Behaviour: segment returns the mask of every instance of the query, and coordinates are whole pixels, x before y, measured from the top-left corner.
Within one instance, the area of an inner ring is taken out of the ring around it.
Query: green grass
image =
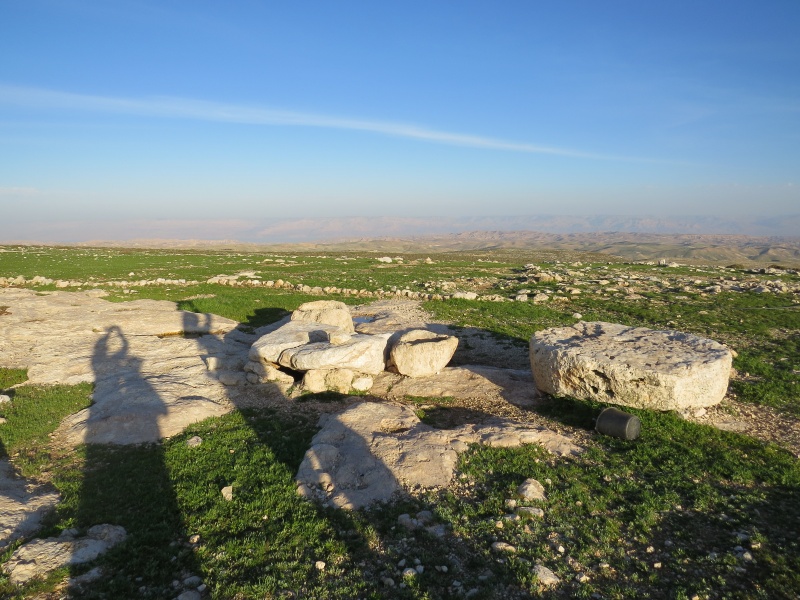
[[[11,390],[12,404],[1,407],[0,442],[24,475],[49,478],[64,498],[40,535],[55,535],[65,528],[114,522],[127,528],[129,539],[97,561],[109,575],[76,596],[91,598],[175,598],[172,581],[193,573],[203,577],[212,598],[462,598],[468,590],[474,598],[672,598],[796,598],[800,592],[800,515],[800,462],[779,447],[682,420],[675,415],[634,411],[642,420],[642,437],[632,442],[597,435],[580,457],[554,458],[537,446],[510,448],[473,447],[462,456],[453,484],[443,491],[419,494],[394,504],[349,513],[309,503],[296,496],[294,475],[315,430],[316,417],[306,400],[340,402],[341,394],[302,395],[290,411],[239,412],[200,423],[164,443],[134,447],[84,446],[65,457],[48,450],[49,436],[64,416],[89,405],[90,385],[74,386],[21,386]],[[640,276],[700,278],[703,284],[688,292],[652,284],[639,300],[584,293],[562,303],[426,302],[434,317],[524,346],[536,330],[575,323],[574,311],[585,319],[688,331],[727,343],[739,353],[734,365],[742,377],[732,382],[732,391],[740,400],[800,415],[800,315],[795,297],[781,294],[730,293],[702,296],[700,290],[724,272],[714,267],[670,269],[641,265],[586,263],[588,279],[611,278],[630,271]],[[344,265],[338,255],[147,251],[96,249],[14,248],[1,256],[0,276],[35,275],[88,280],[173,278],[198,279],[250,270],[267,279],[374,290],[394,286],[423,291],[425,282],[454,281],[457,288],[470,289],[470,278],[486,278],[480,293],[512,294],[519,289],[558,289],[521,280],[523,263],[536,261],[534,252],[432,254],[436,264],[380,265],[370,253],[350,253]],[[150,298],[176,301],[181,309],[227,316],[253,328],[278,320],[303,302],[325,298],[284,290],[201,285],[137,287],[135,295],[112,291],[111,300]],[[517,485],[531,476],[545,484],[544,518],[503,519]],[[602,405],[555,398],[535,408],[543,417],[590,430]],[[445,429],[466,416],[451,398],[406,397],[427,424]],[[444,538],[398,525],[399,514],[429,510],[448,533]],[[0,574],[0,595],[21,599],[52,592],[67,570],[16,591]],[[542,562],[563,580],[554,590],[543,592],[532,573],[533,563]],[[0,368],[0,390],[25,381],[25,371]],[[403,580],[398,562],[419,559],[426,568],[420,576]],[[489,548],[496,539],[515,545],[517,553],[500,556]],[[234,500],[223,500],[220,489],[232,484]],[[204,442],[192,449],[185,441],[197,434]],[[752,554],[754,561],[744,560],[738,546]],[[364,299],[329,296],[353,304]],[[547,264],[544,268],[563,271],[566,265]],[[575,579],[579,572],[589,576],[584,584]]]
[[[16,369],[0,368],[0,391],[26,381],[27,379],[27,373],[25,369]]]
[[[13,390],[12,402],[0,406],[0,415],[7,421],[0,425],[0,451],[14,458],[14,464],[23,476],[42,476],[42,471],[52,467],[52,457],[48,449],[49,435],[56,429],[63,418],[89,406],[91,389],[90,383],[74,386],[59,385],[47,386],[22,386]],[[9,380],[9,370],[0,370],[0,375],[4,380],[19,383],[19,379],[25,379],[24,371],[12,373]]]
[[[537,447],[515,449],[479,448],[462,457],[462,471],[474,482],[467,499],[447,491],[438,502],[453,522],[457,534],[487,547],[496,536],[516,546],[518,551],[502,568],[505,577],[536,590],[528,575],[531,562],[541,561],[566,581],[560,590],[565,597],[587,597],[597,592],[606,598],[688,598],[694,595],[733,598],[792,598],[800,591],[800,574],[792,565],[800,564],[800,545],[793,533],[800,528],[800,514],[792,507],[800,505],[800,463],[785,451],[746,437],[683,421],[674,415],[631,410],[642,419],[642,438],[631,442],[601,436],[582,456],[571,460],[554,459]],[[514,497],[515,487],[530,476],[546,484],[545,518],[506,524],[499,533],[494,525],[506,511],[503,500]],[[589,425],[600,407],[558,398],[544,412],[575,424]],[[735,550],[740,545],[753,554],[755,562],[743,561]],[[589,575],[589,582],[581,585],[574,580],[576,569]],[[551,544],[564,546],[563,557]],[[740,541],[735,534],[746,534],[749,541]],[[571,566],[566,557],[578,562]]]

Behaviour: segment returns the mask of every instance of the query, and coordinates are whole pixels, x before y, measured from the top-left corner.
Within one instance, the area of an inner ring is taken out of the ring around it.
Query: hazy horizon
[[[580,217],[560,215],[462,217],[355,217],[249,220],[162,220],[38,223],[19,224],[12,232],[0,225],[0,244],[27,243],[60,244],[75,244],[91,242],[118,242],[150,240],[184,240],[216,242],[224,241],[261,244],[310,243],[337,240],[415,237],[486,232],[535,232],[547,234],[610,233],[690,235],[733,235],[753,237],[800,237],[800,213],[772,218],[722,218],[714,216],[664,217],[648,216],[594,215]]]
[[[12,0],[0,8],[0,106],[0,239],[119,239],[190,234],[192,227],[254,235],[247,224],[297,219],[363,218],[368,219],[494,219],[493,215],[562,215],[574,219],[608,214],[675,222],[697,220],[707,229],[716,216],[722,229],[785,232],[800,208],[800,35],[800,3],[784,0],[757,7],[746,1],[646,3],[623,0],[537,5],[519,0],[497,5],[486,3],[324,3],[282,4],[125,0],[103,4],[86,0]]]

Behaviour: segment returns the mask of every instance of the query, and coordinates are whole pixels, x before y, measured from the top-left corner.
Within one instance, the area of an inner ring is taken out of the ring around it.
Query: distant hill
[[[93,236],[75,240],[57,236],[52,228],[42,243],[72,242],[84,246],[217,249],[295,251],[439,252],[465,250],[515,249],[540,249],[603,253],[627,260],[649,260],[668,259],[680,262],[800,265],[800,214],[771,219],[698,217],[544,216],[512,217],[351,217],[260,220],[130,222],[113,226],[107,223],[92,232],[102,231],[107,237]]]

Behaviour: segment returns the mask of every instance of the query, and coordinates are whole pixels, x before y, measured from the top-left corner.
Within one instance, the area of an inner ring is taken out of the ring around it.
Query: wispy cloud
[[[189,119],[195,120],[260,125],[300,126],[359,131],[455,146],[538,154],[545,154],[587,159],[647,162],[663,162],[654,159],[587,152],[577,150],[439,130],[422,126],[386,121],[367,120],[275,109],[264,107],[227,104],[193,99],[169,97],[125,98],[79,94],[36,88],[0,84],[0,104],[15,105],[31,108],[72,110],[134,115],[149,117]]]
[[[41,194],[39,189],[28,187],[0,187],[0,198],[8,197],[12,198],[27,197],[31,197]]]

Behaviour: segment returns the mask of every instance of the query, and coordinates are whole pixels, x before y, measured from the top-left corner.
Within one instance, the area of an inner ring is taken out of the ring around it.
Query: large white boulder
[[[346,304],[338,301],[326,301],[322,300],[304,303],[293,312],[291,317],[291,321],[318,323],[336,326],[347,332],[354,333],[354,325],[349,309]]]
[[[422,377],[436,374],[446,366],[453,356],[458,345],[458,339],[453,336],[442,335],[423,329],[416,329],[401,334],[390,351],[390,366],[394,366],[398,373],[411,377]]]
[[[530,341],[530,359],[534,380],[538,389],[551,395],[590,399],[626,406],[659,410],[683,410],[687,408],[711,406],[721,402],[727,390],[732,358],[730,350],[720,343],[690,334],[668,330],[660,331],[601,322],[580,322],[571,327],[549,329],[534,334]]]
[[[385,355],[389,334],[377,335],[369,335],[355,334],[348,342],[341,344],[333,344],[329,342],[311,343],[296,347],[288,348],[281,353],[277,362],[282,366],[296,370],[305,371],[316,369],[347,369],[370,374],[377,374],[385,369]]]

